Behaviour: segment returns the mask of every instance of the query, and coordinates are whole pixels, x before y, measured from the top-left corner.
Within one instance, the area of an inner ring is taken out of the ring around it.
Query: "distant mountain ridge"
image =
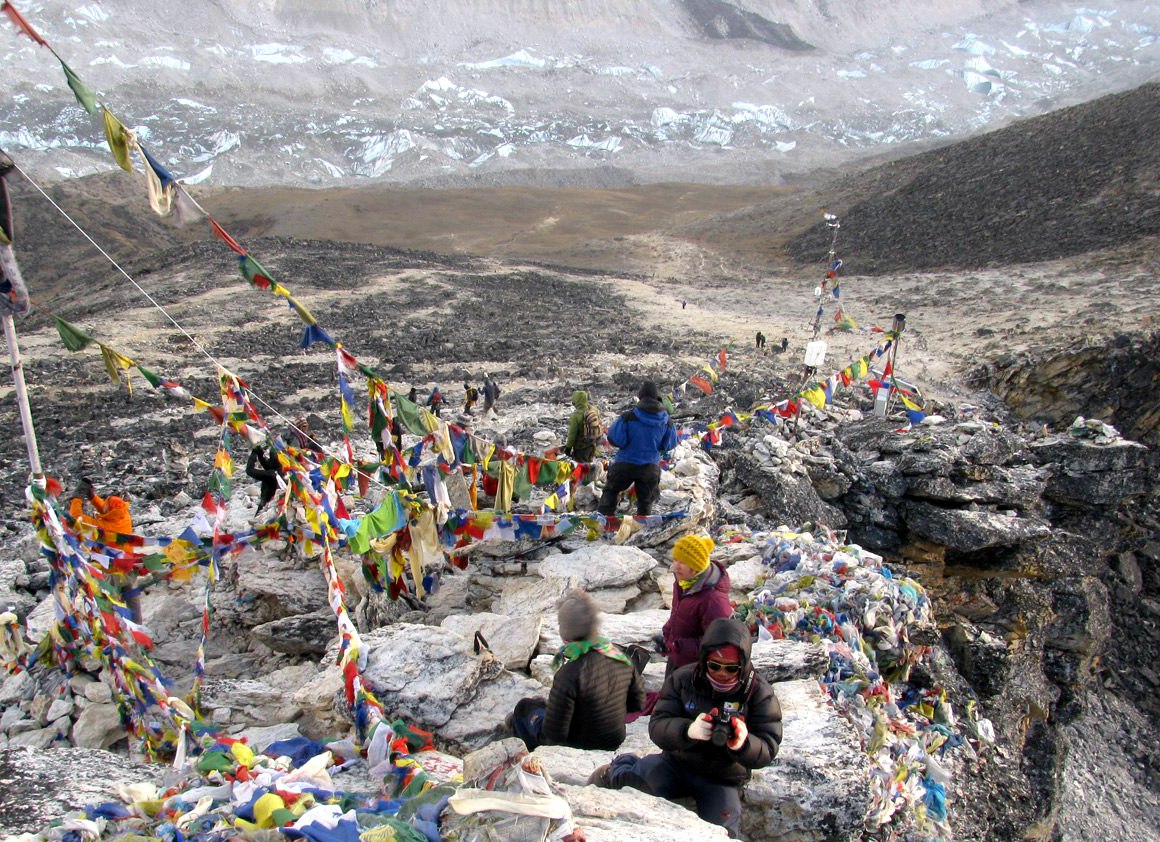
[[[571,184],[614,167],[636,181],[769,182],[916,142],[966,136],[1020,117],[1134,86],[1156,75],[1160,6],[1135,0],[1104,11],[1013,0],[911,2],[772,0],[571,0],[567,4],[494,0],[307,3],[303,0],[188,0],[184,3],[113,0],[76,6],[63,0],[24,5],[26,16],[69,65],[176,175],[194,182],[221,185],[336,185],[464,180],[545,169],[563,173]],[[0,58],[6,67],[0,144],[40,177],[52,180],[111,168],[100,128],[77,106],[55,58],[0,20]]]

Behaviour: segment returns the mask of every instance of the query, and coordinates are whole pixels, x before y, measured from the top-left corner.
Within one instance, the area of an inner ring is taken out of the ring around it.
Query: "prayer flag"
[[[95,96],[68,65],[61,61],[61,66],[66,76],[67,82],[79,104],[90,114],[95,114],[98,106]]]
[[[107,108],[103,108],[105,135],[115,161],[126,172],[133,172],[129,146],[133,138],[132,132],[127,129]]]
[[[58,333],[66,349],[72,352],[76,352],[86,348],[95,341],[92,337],[67,322],[58,316],[54,316]]]
[[[49,47],[47,41],[40,36],[27,21],[19,11],[9,2],[5,2],[0,9],[10,20],[17,29],[38,44],[42,46]]]
[[[712,385],[698,375],[693,375],[688,382],[695,386],[707,395],[712,393],[713,389]]]

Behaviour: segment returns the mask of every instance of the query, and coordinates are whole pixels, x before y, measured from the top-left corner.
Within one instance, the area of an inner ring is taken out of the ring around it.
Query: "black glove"
[[[663,655],[667,655],[667,646],[663,634],[657,634],[652,639],[655,651],[659,654]]]

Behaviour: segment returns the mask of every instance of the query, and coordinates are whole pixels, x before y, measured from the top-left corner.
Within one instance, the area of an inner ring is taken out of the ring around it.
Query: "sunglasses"
[[[741,669],[741,665],[736,663],[730,664],[726,664],[712,660],[708,660],[705,665],[709,671],[716,672],[723,672],[727,674],[734,675],[739,673]]]

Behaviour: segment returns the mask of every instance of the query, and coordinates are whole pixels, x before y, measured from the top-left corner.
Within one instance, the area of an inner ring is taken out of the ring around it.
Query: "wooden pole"
[[[891,348],[889,365],[891,370],[890,379],[890,386],[885,411],[886,417],[889,417],[894,401],[896,390],[894,383],[897,375],[896,360],[902,334],[905,328],[905,314],[894,314],[892,327],[893,341]]]
[[[43,484],[44,478],[39,458],[38,447],[29,404],[15,328],[12,315],[5,312],[1,317],[6,341],[8,347],[17,403],[20,415],[33,480]]]

